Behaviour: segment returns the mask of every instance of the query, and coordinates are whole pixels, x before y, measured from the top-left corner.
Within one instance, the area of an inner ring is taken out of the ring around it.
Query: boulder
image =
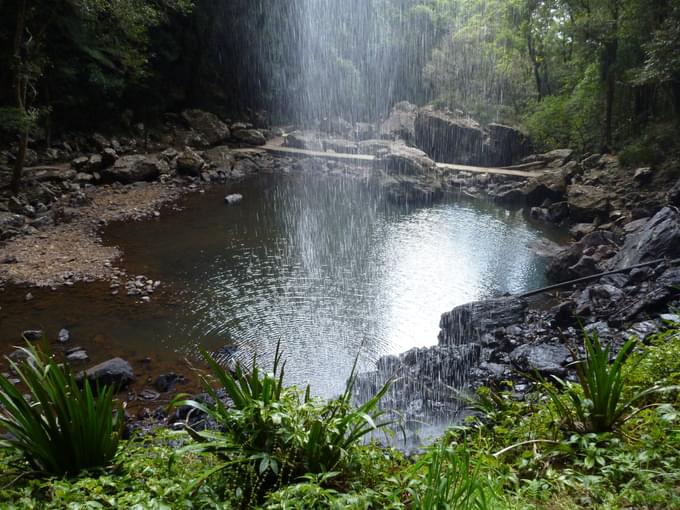
[[[8,212],[4,212],[0,211],[0,240],[6,240],[18,234],[25,224],[26,220],[25,216]]]
[[[254,129],[241,129],[233,132],[232,134],[232,138],[237,141],[251,145],[257,146],[266,145],[266,138],[260,130]]]
[[[177,170],[178,174],[196,177],[200,176],[201,171],[205,165],[203,158],[190,148],[188,146],[176,159]]]
[[[381,140],[371,139],[367,140],[361,141],[356,144],[358,149],[358,153],[361,154],[376,155],[378,152],[390,149],[394,143],[394,142],[387,140]]]
[[[234,167],[235,159],[231,149],[227,146],[218,146],[213,148],[209,149],[204,152],[204,159],[206,160],[219,170],[224,170],[229,171]]]
[[[486,135],[478,123],[468,118],[459,117],[447,112],[437,110],[431,107],[425,107],[419,111],[415,121],[415,145],[424,151],[430,157],[439,162],[475,165],[485,164],[488,159],[488,147],[486,143]]]
[[[552,163],[553,166],[559,167],[563,166],[570,161],[573,155],[574,151],[571,149],[556,149],[549,152],[539,155],[537,158],[548,163]]]
[[[598,273],[602,271],[600,264],[602,259],[598,254],[598,249],[603,246],[615,249],[617,245],[615,237],[610,231],[598,230],[585,235],[580,241],[571,245],[554,256],[549,262],[546,271],[547,276],[552,280],[557,282],[566,281],[573,279]],[[588,253],[591,255],[584,255]]]
[[[642,185],[649,183],[653,177],[653,170],[649,167],[643,167],[635,170],[633,178],[637,184]]]
[[[230,132],[228,126],[218,118],[215,114],[196,109],[182,111],[181,116],[192,129],[200,134],[211,146],[227,140],[230,136]]]
[[[570,355],[569,350],[562,344],[543,343],[535,345],[522,345],[510,353],[510,359],[517,369],[526,373],[532,373],[536,371],[545,376],[551,375],[564,376],[566,373],[565,365]]]
[[[500,124],[492,123],[487,126],[489,138],[490,153],[488,163],[491,166],[507,166],[519,161],[530,154],[532,147],[528,136],[517,128]]]
[[[528,206],[539,206],[546,200],[553,202],[560,202],[564,199],[567,188],[567,182],[563,173],[559,171],[551,171],[543,174],[537,177],[532,179],[522,188],[522,192],[525,196],[525,201]]]
[[[77,171],[72,169],[50,168],[36,168],[27,173],[26,178],[40,182],[66,182],[75,178],[77,174]]]
[[[649,220],[639,229],[627,235],[623,246],[619,253],[612,258],[611,263],[613,268],[622,268],[637,264],[644,261],[662,258],[680,258],[680,213],[676,208],[665,207]]]
[[[92,385],[98,385],[114,386],[119,389],[125,387],[134,381],[134,373],[130,364],[121,358],[117,357],[98,364],[88,369],[84,373],[84,377],[87,377]]]
[[[337,153],[350,154],[355,154],[359,153],[357,144],[353,142],[347,140],[337,139],[329,139],[327,140],[322,140],[322,146],[324,151],[328,151]]]
[[[184,376],[173,373],[167,373],[159,376],[154,382],[154,387],[157,391],[161,393],[165,393],[171,391],[176,384],[184,381]]]
[[[294,148],[306,150],[323,151],[323,146],[318,136],[313,133],[307,133],[300,131],[294,131],[284,136],[284,146]]]
[[[422,175],[427,174],[436,170],[436,165],[423,151],[400,144],[392,144],[389,149],[378,153],[374,165],[383,170],[390,175]]]
[[[354,140],[363,141],[373,139],[376,135],[376,130],[374,125],[370,123],[358,122],[354,126],[352,133]]]
[[[384,121],[380,127],[380,134],[381,138],[396,140],[403,140],[412,144],[415,139],[415,122],[418,111],[418,107],[406,101],[404,101],[397,104],[393,107],[389,117]]]
[[[569,206],[569,213],[571,218],[577,222],[591,222],[596,219],[606,217],[611,209],[611,197],[607,191],[597,186],[581,185],[574,184],[567,187],[567,199]]]
[[[667,195],[668,206],[669,205],[677,207],[680,207],[680,178],[675,184],[669,191]]]
[[[461,344],[477,342],[484,333],[492,331],[499,327],[508,326],[522,322],[527,305],[526,300],[513,296],[469,303],[457,307],[441,316],[439,327],[440,331],[438,337],[440,345]]]
[[[101,174],[101,180],[105,183],[118,182],[126,184],[143,181],[154,181],[163,173],[167,172],[168,166],[166,162],[153,155],[128,155],[118,159],[112,167],[102,170]]]
[[[102,167],[106,167],[110,166],[114,164],[118,158],[118,154],[116,152],[113,148],[106,148],[101,152],[102,162]]]

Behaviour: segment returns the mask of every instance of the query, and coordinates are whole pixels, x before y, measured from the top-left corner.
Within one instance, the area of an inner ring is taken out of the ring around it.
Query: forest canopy
[[[0,0],[0,110],[5,128],[26,123],[63,128],[122,122],[126,110],[142,121],[192,105],[236,117],[250,109],[265,110],[275,122],[307,122],[337,115],[352,121],[371,121],[385,116],[392,105],[404,99],[421,105],[430,102],[463,112],[484,122],[498,121],[525,126],[540,147],[571,146],[581,150],[619,149],[651,132],[656,139],[668,131],[664,126],[680,118],[680,0],[348,0],[344,2],[329,0],[233,0],[226,2],[203,0]]]

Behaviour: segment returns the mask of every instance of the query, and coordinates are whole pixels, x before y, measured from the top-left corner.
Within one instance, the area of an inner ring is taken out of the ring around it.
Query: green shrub
[[[237,493],[248,499],[256,493],[260,496],[308,473],[316,474],[342,470],[344,462],[366,435],[392,423],[378,420],[385,414],[377,409],[377,404],[389,387],[389,382],[372,398],[358,407],[352,406],[351,399],[355,376],[356,361],[343,394],[339,398],[325,402],[311,397],[309,387],[304,394],[295,387],[284,387],[283,380],[285,367],[277,346],[272,373],[261,373],[254,357],[251,372],[245,371],[239,364],[233,374],[225,370],[207,353],[202,353],[214,377],[233,403],[233,408],[227,408],[207,377],[202,379],[204,387],[215,403],[210,406],[178,395],[171,406],[189,406],[207,414],[220,426],[221,432],[198,432],[187,426],[187,431],[197,443],[188,449],[198,452],[216,454],[222,461],[198,480],[197,485],[213,475],[230,468],[238,477],[230,482],[236,485]]]
[[[74,475],[85,469],[102,467],[109,463],[116,453],[124,417],[119,407],[114,414],[114,389],[110,387],[98,388],[94,391],[85,377],[82,391],[68,365],[60,365],[52,358],[34,347],[21,348],[27,359],[20,363],[9,360],[9,365],[29,392],[27,397],[5,377],[0,374],[0,427],[11,434],[0,445],[14,450],[20,454],[37,473],[47,475]]]
[[[666,391],[671,388],[652,385],[634,392],[630,395],[625,394],[627,382],[624,376],[624,363],[633,351],[636,342],[634,338],[627,340],[612,363],[610,363],[610,346],[603,347],[596,333],[584,336],[585,358],[575,362],[579,385],[556,379],[564,389],[564,396],[547,384],[542,385],[548,392],[561,417],[565,420],[572,430],[583,433],[596,433],[609,432],[626,419],[625,415],[630,413],[635,409],[634,404],[649,395]]]
[[[524,118],[523,124],[528,131],[533,141],[539,149],[548,150],[560,147],[574,147],[583,152],[596,149],[600,135],[600,92],[597,66],[591,65],[586,71],[583,78],[573,89],[560,94],[545,97],[542,101],[535,104],[531,113]]]
[[[653,385],[666,386],[680,384],[680,324],[674,324],[664,331],[652,335],[649,339],[649,345],[643,346],[633,354],[625,367],[626,376],[632,387],[648,387]]]

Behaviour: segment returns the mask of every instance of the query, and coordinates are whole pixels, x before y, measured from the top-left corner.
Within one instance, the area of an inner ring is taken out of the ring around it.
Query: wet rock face
[[[492,123],[488,125],[490,154],[489,163],[492,166],[506,166],[518,161],[531,154],[532,146],[530,139],[518,129],[510,126]]]
[[[457,307],[441,316],[440,322],[439,345],[453,345],[477,342],[485,332],[489,332],[499,327],[503,327],[522,322],[527,308],[527,301],[516,297],[508,297],[465,304]]]
[[[223,122],[214,114],[200,110],[194,109],[192,110],[185,110],[181,115],[184,120],[193,130],[197,132],[211,145],[215,145],[226,140],[230,137],[230,132],[228,126]]]
[[[415,145],[423,150],[431,157],[438,162],[488,166],[507,166],[527,156],[531,151],[531,143],[527,136],[514,127],[498,124],[491,124],[484,129],[472,119],[428,106],[419,110],[415,120]]]
[[[418,112],[418,107],[405,101],[396,104],[393,108],[388,119],[384,121],[380,128],[381,137],[394,140],[403,140],[408,143],[413,143],[415,140],[415,123]]]
[[[510,359],[513,365],[522,372],[528,373],[539,372],[542,376],[552,375],[563,376],[567,373],[565,366],[570,355],[569,351],[566,346],[560,344],[542,343],[535,345],[522,345],[510,353]]]
[[[653,260],[665,257],[670,258],[680,258],[680,213],[676,208],[666,207],[657,213],[654,217],[650,219],[638,230],[628,235],[621,250],[612,260],[612,268],[622,268],[637,264],[644,261]]]
[[[447,163],[456,163],[472,165],[480,165],[485,162],[484,153],[486,135],[479,124],[470,119],[460,118],[448,113],[426,107],[420,110],[415,120],[415,144],[436,161]]]

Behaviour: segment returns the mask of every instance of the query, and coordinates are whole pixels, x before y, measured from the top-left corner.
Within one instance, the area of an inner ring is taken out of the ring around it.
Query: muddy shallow
[[[105,244],[120,246],[125,255],[118,263],[131,275],[142,275],[163,282],[148,303],[141,303],[139,297],[127,296],[123,286],[114,297],[108,283],[79,284],[54,291],[30,289],[34,299],[25,301],[26,288],[7,287],[0,299],[0,342],[8,353],[23,329],[44,329],[52,340],[64,326],[72,335],[65,347],[83,346],[94,363],[117,354],[130,360],[139,376],[134,389],[140,393],[160,373],[171,371],[187,374],[189,382],[178,390],[194,390],[196,381],[183,359],[195,360],[200,347],[246,360],[255,352],[267,361],[279,339],[288,359],[288,382],[309,383],[318,395],[332,395],[342,387],[356,353],[361,350],[364,367],[384,354],[435,344],[440,314],[459,304],[504,293],[526,290],[544,285],[543,263],[528,246],[548,233],[529,225],[520,212],[511,212],[487,203],[449,198],[426,207],[397,206],[385,200],[379,190],[356,180],[308,175],[268,176],[225,187],[221,186],[182,198],[183,211],[165,209],[159,219],[111,225],[104,233]],[[223,204],[224,194],[234,191],[244,194],[244,201],[236,207]]]

